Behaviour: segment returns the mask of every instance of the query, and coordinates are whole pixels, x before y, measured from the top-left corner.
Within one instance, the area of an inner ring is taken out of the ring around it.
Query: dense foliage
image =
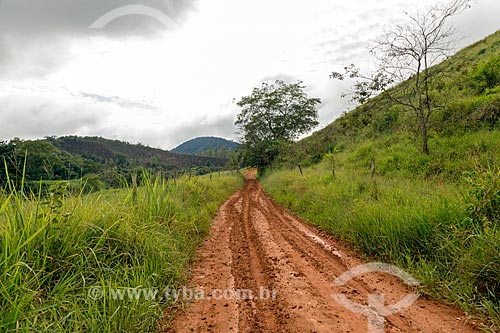
[[[35,191],[41,186],[39,180],[60,181],[79,180],[82,185],[86,182],[91,182],[93,188],[118,187],[131,183],[131,175],[145,170],[155,173],[160,173],[166,176],[172,176],[187,171],[198,174],[223,169],[229,160],[221,158],[202,157],[171,153],[163,150],[144,146],[140,144],[135,145],[120,141],[93,137],[81,137],[72,136],[57,138],[48,137],[44,140],[28,141],[13,139],[8,143],[4,142],[0,143],[0,160],[7,170],[0,172],[0,186],[5,185],[8,176],[19,188],[22,179],[28,188]],[[78,184],[72,181],[73,187],[77,188]]]
[[[316,98],[309,98],[305,92],[305,88],[300,81],[296,83],[288,83],[278,80],[273,83],[262,83],[261,87],[254,88],[251,95],[242,97],[237,104],[243,109],[238,116],[235,124],[242,135],[242,152],[245,164],[261,167],[266,167],[272,164],[280,152],[295,139],[300,135],[306,133],[318,125],[318,114],[316,106],[322,102]]]

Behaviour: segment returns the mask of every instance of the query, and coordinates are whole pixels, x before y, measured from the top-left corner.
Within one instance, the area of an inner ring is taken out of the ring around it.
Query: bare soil
[[[274,203],[263,191],[261,186],[255,178],[255,170],[246,174],[246,186],[221,206],[218,216],[214,220],[210,235],[198,252],[192,267],[192,277],[186,289],[203,291],[203,299],[193,300],[193,295],[185,294],[178,303],[177,311],[166,313],[166,321],[172,320],[164,332],[357,332],[368,332],[368,319],[364,315],[353,312],[335,300],[331,294],[343,294],[354,303],[367,304],[369,295],[383,293],[386,305],[394,304],[415,291],[398,278],[386,273],[368,273],[352,278],[344,285],[335,286],[331,283],[344,273],[364,263],[351,251],[336,240],[312,227]],[[420,297],[415,303],[400,312],[386,317],[384,332],[480,332],[476,325],[461,310]]]

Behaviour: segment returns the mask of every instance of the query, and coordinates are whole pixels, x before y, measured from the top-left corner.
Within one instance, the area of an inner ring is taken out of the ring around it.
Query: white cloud
[[[94,34],[85,30],[99,14],[116,6],[132,3],[128,1],[76,1],[66,7],[62,0],[49,0],[45,9],[38,0],[7,0],[0,3],[0,18],[9,16],[1,10],[17,5],[17,11],[10,21],[12,34],[0,33],[0,60],[0,73],[0,133],[4,138],[70,134],[99,135],[169,148],[184,140],[199,135],[217,135],[234,138],[233,122],[238,111],[232,100],[248,94],[263,80],[279,77],[302,80],[309,87],[308,93],[323,100],[319,115],[322,125],[330,122],[349,106],[348,101],[339,99],[346,84],[329,80],[329,73],[353,62],[369,66],[366,47],[369,40],[381,33],[384,25],[396,19],[405,8],[427,5],[436,1],[365,0],[345,2],[318,0],[311,2],[284,0],[267,1],[263,0],[243,1],[213,0],[196,2],[196,8],[180,6],[181,1],[143,0],[141,4],[154,5],[179,19],[182,24],[178,29],[152,32],[144,20],[131,19],[118,22],[103,34]],[[474,7],[455,20],[461,34],[469,35],[464,43],[470,43],[500,28],[497,22],[500,6],[496,0],[480,0]],[[33,9],[28,15],[19,8],[36,2],[40,16]],[[63,11],[71,14],[64,19]]]

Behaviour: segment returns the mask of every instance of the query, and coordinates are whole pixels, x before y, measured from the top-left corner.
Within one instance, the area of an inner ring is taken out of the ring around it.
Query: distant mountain
[[[239,146],[239,144],[233,141],[228,140],[223,138],[215,137],[198,137],[183,143],[177,147],[172,150],[172,152],[195,155],[206,156],[222,156],[226,157],[227,153],[231,153],[237,150]],[[223,155],[225,151],[226,155]]]

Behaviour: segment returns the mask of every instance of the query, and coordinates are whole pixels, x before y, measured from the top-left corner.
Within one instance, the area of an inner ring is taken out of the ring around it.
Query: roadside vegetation
[[[437,67],[447,67],[447,76],[440,78],[438,85],[434,85],[430,93],[444,103],[430,115],[428,126],[428,152],[421,149],[418,122],[411,109],[402,107],[383,94],[371,99],[318,132],[298,142],[277,158],[275,164],[261,173],[261,179],[265,190],[278,202],[311,223],[345,241],[365,255],[368,260],[378,260],[396,264],[406,269],[422,282],[422,292],[438,299],[445,299],[462,307],[469,314],[481,318],[491,326],[486,330],[497,331],[500,323],[500,80],[498,63],[500,58],[500,31],[467,48]]]
[[[30,196],[19,191],[10,182],[0,193],[0,313],[0,331],[5,332],[157,332],[160,319],[169,302],[161,299],[164,288],[178,288],[186,281],[189,264],[197,247],[207,234],[212,219],[221,204],[244,183],[242,174],[230,172],[197,177],[186,176],[168,180],[146,176],[138,188],[106,190],[90,194],[71,194],[68,183],[60,182],[53,184],[46,196]],[[110,288],[158,288],[158,295],[150,301],[144,298],[117,300],[109,293]],[[102,296],[91,292],[96,287],[103,291]]]
[[[386,140],[380,140],[355,147],[333,154],[335,175],[333,177],[331,155],[326,155],[324,161],[303,170],[302,176],[297,169],[284,169],[267,173],[261,178],[264,188],[276,201],[314,225],[338,237],[366,255],[367,259],[393,263],[406,269],[422,282],[423,292],[439,299],[444,298],[461,306],[470,314],[475,314],[498,325],[500,321],[500,155],[498,151],[500,131],[481,131],[460,137],[431,141],[432,150],[430,155],[419,153],[418,148],[410,140],[385,148]],[[377,161],[375,174],[372,178],[372,159]],[[439,175],[433,175],[439,169]]]

